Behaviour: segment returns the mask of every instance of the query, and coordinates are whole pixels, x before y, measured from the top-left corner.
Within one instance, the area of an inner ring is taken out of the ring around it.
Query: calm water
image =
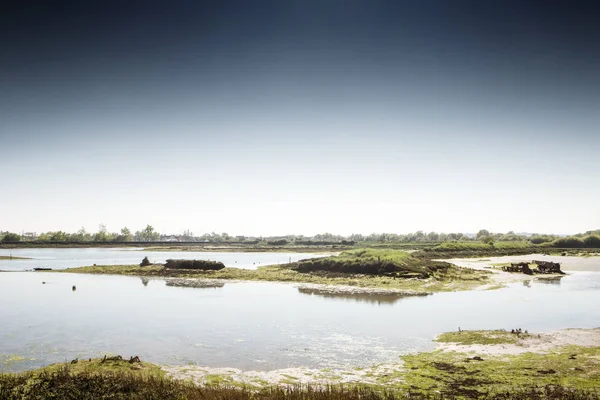
[[[139,264],[144,256],[148,256],[151,262],[163,263],[168,259],[202,259],[220,261],[226,266],[248,269],[254,269],[262,265],[271,265],[297,261],[303,259],[324,256],[320,254],[294,253],[254,252],[165,252],[147,251],[137,248],[69,248],[65,249],[47,248],[35,248],[33,249],[0,249],[0,256],[8,256],[33,258],[28,260],[0,260],[0,270],[30,270],[36,267],[47,267],[55,269],[62,269],[71,267],[88,266],[95,264],[100,265],[116,265]]]
[[[269,283],[227,283],[221,288],[202,289],[169,287],[161,280],[152,280],[145,286],[140,278],[130,277],[24,272],[0,272],[0,352],[0,368],[19,370],[78,357],[96,357],[108,352],[126,356],[138,355],[144,360],[167,364],[195,364],[207,366],[265,370],[296,366],[324,368],[363,366],[393,361],[401,354],[417,350],[430,350],[433,346],[431,341],[439,332],[461,329],[523,328],[533,331],[546,331],[570,327],[599,328],[600,272],[577,272],[551,283],[531,282],[500,290],[443,293],[425,297],[393,298],[322,295],[287,284]],[[9,361],[8,355],[20,355],[26,358],[21,362]]]

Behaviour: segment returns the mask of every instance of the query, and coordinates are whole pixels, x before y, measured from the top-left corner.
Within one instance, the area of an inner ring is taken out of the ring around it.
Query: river
[[[345,368],[397,361],[400,354],[434,348],[432,340],[438,333],[460,329],[503,329],[520,328],[535,331],[548,331],[572,327],[591,328],[600,326],[600,314],[596,311],[600,298],[600,271],[575,271],[559,280],[522,282],[501,290],[440,293],[423,297],[392,297],[319,295],[286,283],[230,282],[219,288],[187,288],[166,286],[163,279],[144,281],[137,277],[31,272],[0,272],[0,369],[16,371],[76,358],[97,357],[107,353],[139,356],[146,361],[176,365],[196,364],[211,367],[233,367],[245,370],[266,370],[302,366],[314,368]],[[240,258],[230,254],[218,253],[226,259]]]
[[[269,265],[280,264],[297,261],[301,259],[320,257],[325,254],[272,252],[208,252],[168,251],[148,251],[138,248],[22,248],[20,249],[0,249],[0,256],[11,257],[21,257],[29,259],[0,260],[0,270],[6,270],[11,271],[32,269],[38,267],[57,269],[62,269],[74,267],[97,265],[124,265],[139,264],[144,257],[148,256],[150,261],[154,263],[163,263],[168,259],[200,259],[218,261],[222,262],[226,267],[233,267],[247,269],[255,269],[262,265]]]

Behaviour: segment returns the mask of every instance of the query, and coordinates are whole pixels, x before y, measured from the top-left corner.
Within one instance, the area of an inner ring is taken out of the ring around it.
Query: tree
[[[494,238],[491,236],[483,236],[479,238],[480,241],[484,243],[489,245],[493,245],[494,243]]]
[[[105,242],[109,241],[109,235],[107,234],[107,230],[105,225],[100,223],[98,233],[97,232],[94,236],[94,241],[99,242]]]
[[[118,240],[121,241],[125,242],[132,241],[133,239],[133,235],[132,235],[130,230],[126,227],[125,227],[121,229],[120,234],[118,237]]]
[[[431,232],[427,234],[427,240],[430,241],[439,241],[440,237],[441,236],[437,233],[435,232]]]
[[[586,247],[595,248],[599,248],[600,246],[600,236],[593,235],[589,235],[584,238],[583,241]]]
[[[87,233],[84,227],[82,226],[75,234],[71,234],[69,238],[71,242],[82,242],[91,240],[92,238],[91,234]]]
[[[160,234],[159,233],[154,231],[154,229],[151,225],[147,225],[146,228],[145,228],[141,231],[136,232],[136,239],[147,242],[150,241],[155,241],[159,239],[160,238]]]
[[[481,237],[487,236],[491,236],[489,231],[484,229],[481,229],[476,235],[476,237],[479,241]]]
[[[69,240],[69,236],[70,235],[65,232],[61,231],[58,231],[54,232],[48,232],[49,237],[48,238],[49,241],[54,242],[66,242]]]
[[[6,233],[2,238],[2,243],[13,243],[20,242],[21,240],[21,236],[15,233]]]

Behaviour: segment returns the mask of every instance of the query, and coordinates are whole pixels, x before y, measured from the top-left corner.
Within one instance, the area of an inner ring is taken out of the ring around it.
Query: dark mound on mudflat
[[[202,270],[220,270],[226,267],[224,265],[222,262],[205,260],[178,260],[168,259],[165,265],[165,268],[170,269],[179,269]]]
[[[451,267],[450,263],[414,258],[408,253],[397,250],[360,249],[345,251],[338,256],[310,259],[304,260],[291,264],[290,268],[302,273],[319,272],[350,274],[382,275],[406,278],[429,278],[433,272],[445,272]]]

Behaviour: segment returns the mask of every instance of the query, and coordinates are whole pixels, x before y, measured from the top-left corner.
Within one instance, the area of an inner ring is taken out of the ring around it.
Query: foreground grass
[[[477,358],[465,353],[437,351],[404,356],[404,368],[377,376],[377,384],[297,385],[293,376],[281,386],[263,382],[262,387],[232,385],[232,381],[216,376],[207,379],[208,384],[198,386],[189,381],[166,378],[158,366],[146,363],[122,361],[103,362],[99,359],[79,361],[75,364],[56,364],[41,369],[18,374],[0,374],[0,399],[109,399],[246,400],[308,399],[331,400],[461,399],[598,399],[600,383],[600,349],[571,346],[556,349],[551,355],[527,353],[518,356]]]
[[[181,270],[165,269],[161,264],[144,267],[133,265],[107,266],[94,266],[66,269],[59,272],[75,273],[106,274],[158,277],[170,277],[279,282],[295,282],[334,285],[342,285],[369,288],[379,288],[399,290],[409,293],[425,293],[447,291],[469,290],[489,283],[491,273],[486,271],[477,271],[467,268],[461,268],[452,265],[414,257],[408,253],[396,250],[366,249],[344,251],[338,256],[303,261],[296,263],[273,266],[264,266],[254,270],[227,268],[217,271]],[[406,274],[406,277],[353,273],[346,273],[317,270],[309,272],[300,272],[296,270],[305,263],[312,263],[316,260],[344,265],[378,262],[387,265],[394,264],[400,273]],[[424,273],[428,278],[419,278],[412,275],[422,276]]]
[[[514,398],[506,394],[514,392],[517,387],[527,391],[536,388],[560,387],[565,392],[565,396],[555,398],[598,398],[600,385],[600,347],[591,348],[575,346],[560,347],[549,354],[526,353],[521,355],[474,358],[474,354],[440,351],[404,356],[406,370],[403,374],[404,381],[412,393],[427,393],[436,392],[445,395],[462,396],[466,398]],[[588,390],[588,397],[568,397],[569,389],[578,390]]]

